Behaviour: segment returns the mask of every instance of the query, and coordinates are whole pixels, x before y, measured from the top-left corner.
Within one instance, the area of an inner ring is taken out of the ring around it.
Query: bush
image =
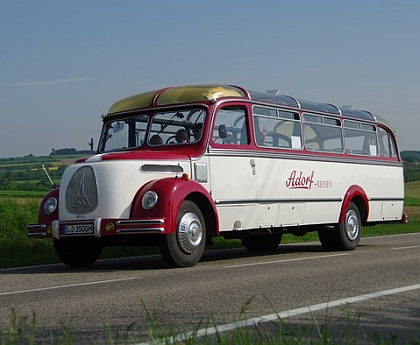
[[[27,224],[37,222],[37,217],[39,205],[39,201],[32,199],[25,199],[25,200],[10,198],[5,198],[0,200],[0,246],[2,252],[0,256],[0,267],[7,267],[9,263],[17,263],[25,261],[36,254],[44,252],[52,252],[52,246],[50,241],[35,240],[27,238]]]

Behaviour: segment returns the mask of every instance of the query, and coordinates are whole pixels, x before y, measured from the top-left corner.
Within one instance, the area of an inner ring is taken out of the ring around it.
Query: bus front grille
[[[71,178],[67,187],[66,194],[66,207],[69,213],[80,215],[83,215],[94,211],[98,205],[98,194],[95,176],[93,169],[89,166],[85,166],[78,169]]]

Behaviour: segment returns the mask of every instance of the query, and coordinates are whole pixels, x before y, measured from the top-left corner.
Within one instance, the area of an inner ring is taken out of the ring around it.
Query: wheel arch
[[[194,180],[175,177],[177,178],[170,177],[151,181],[140,188],[134,198],[131,206],[130,217],[165,217],[167,225],[166,234],[174,232],[176,227],[178,213],[183,201],[188,200],[193,201],[200,209],[205,219],[207,231],[207,237],[211,237],[218,236],[219,233],[217,212],[212,199],[207,190],[200,184]],[[158,194],[158,202],[154,208],[147,211],[142,208],[142,199],[145,193],[152,190]]]
[[[353,202],[357,207],[359,211],[362,223],[366,222],[368,218],[369,212],[369,204],[367,195],[363,188],[357,185],[352,185],[345,194],[342,205],[339,219],[339,223],[343,223],[345,218],[346,212],[349,206],[350,202]]]
[[[185,199],[194,202],[200,209],[203,215],[206,224],[207,236],[209,238],[219,236],[218,218],[216,210],[214,206],[206,196],[199,192],[194,192],[188,195],[187,195]]]

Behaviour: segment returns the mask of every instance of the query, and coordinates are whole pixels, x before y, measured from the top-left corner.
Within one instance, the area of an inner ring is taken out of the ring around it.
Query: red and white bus
[[[178,267],[193,266],[201,259],[206,243],[216,236],[240,240],[248,250],[275,250],[286,233],[301,235],[310,231],[317,231],[322,245],[326,250],[354,250],[358,245],[362,227],[383,222],[404,222],[403,208],[404,194],[403,166],[393,131],[387,122],[372,113],[324,103],[310,102],[279,94],[275,91],[256,92],[229,85],[192,85],[145,92],[116,102],[103,117],[103,126],[96,155],[78,160],[64,171],[60,187],[49,192],[42,201],[37,224],[28,224],[29,238],[52,238],[57,254],[69,266],[88,266],[97,260],[104,246],[157,245],[168,264]]]

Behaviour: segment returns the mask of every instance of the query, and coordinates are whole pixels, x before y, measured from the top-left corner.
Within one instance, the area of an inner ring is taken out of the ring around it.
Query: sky
[[[101,118],[115,101],[142,92],[169,86],[209,83],[233,84],[257,91],[277,89],[283,94],[306,100],[332,103],[339,106],[349,105],[381,115],[391,123],[396,131],[400,150],[420,150],[420,107],[420,2],[416,0],[263,0],[259,1],[139,0],[0,0],[0,158],[33,155],[49,155],[53,149],[72,148],[88,150],[90,138],[97,145],[101,128]]]

